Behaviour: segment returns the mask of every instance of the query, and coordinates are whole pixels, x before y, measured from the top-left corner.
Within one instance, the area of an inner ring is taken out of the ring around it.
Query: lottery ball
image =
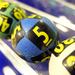
[[[22,19],[26,18],[26,13],[23,11],[25,10],[23,10],[17,5],[12,3],[4,2],[0,2],[0,38],[5,38],[9,35],[10,35],[13,30],[14,29],[17,22]]]
[[[29,18],[23,20],[22,19],[20,23],[16,25],[16,27],[13,32],[11,36],[12,43],[13,49],[14,47],[15,52],[23,58],[30,62],[36,63],[43,62],[48,59],[49,59],[51,54],[50,49],[52,49],[56,46],[58,34],[57,30],[55,26],[51,21],[46,18],[42,17],[44,18],[39,19]]]
[[[51,57],[50,61],[49,62],[49,75],[75,75],[75,36],[74,36],[70,38],[66,40],[65,40],[57,45],[57,46],[54,50],[57,55],[52,54]]]

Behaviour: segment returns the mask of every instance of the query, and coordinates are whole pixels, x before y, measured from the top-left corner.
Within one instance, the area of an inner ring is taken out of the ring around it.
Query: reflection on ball
[[[64,42],[59,43],[55,49],[54,50],[56,54],[55,53],[55,57],[52,53],[51,58],[49,64],[49,74],[52,75],[75,75],[75,36],[73,37],[68,39],[63,41]],[[59,56],[56,55],[57,53],[58,55]],[[61,47],[60,45],[61,43]]]
[[[20,20],[26,18],[26,13],[19,7],[15,4],[6,2],[0,2],[0,38],[6,38],[9,34],[10,36],[10,34],[15,27],[16,23]]]
[[[30,62],[36,62],[34,63],[42,62],[50,58],[51,52],[49,51],[55,47],[57,43],[57,39],[58,35],[56,28],[52,22],[46,18],[37,19],[29,18],[27,19],[25,19],[20,22],[16,27],[11,36],[12,44],[14,48],[14,49],[17,53],[19,55],[23,58]]]

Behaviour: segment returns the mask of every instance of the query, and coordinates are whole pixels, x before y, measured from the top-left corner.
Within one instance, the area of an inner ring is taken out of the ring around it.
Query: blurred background
[[[55,21],[54,21],[56,25],[56,26],[58,29],[60,38],[62,39],[60,40],[63,40],[74,35],[75,35],[75,27],[74,29],[75,25],[75,0],[4,0],[7,1],[11,1],[9,2],[15,1],[19,2],[18,1],[21,3],[26,4],[32,7],[44,12],[53,16],[53,17],[58,18],[56,20],[58,19],[58,23],[57,21]],[[45,62],[40,64],[30,64],[29,62],[29,64],[33,69],[39,73],[39,75],[49,75],[48,72],[48,61]],[[6,40],[5,42],[7,43]],[[32,13],[31,11],[30,13]],[[38,15],[38,12],[37,13]],[[46,15],[45,16],[46,18]]]
[[[63,16],[63,15],[67,17],[69,19],[74,23],[75,23],[74,18],[75,20],[75,10],[74,9],[75,7],[72,6],[74,6],[75,0],[17,0],[19,1],[27,4],[38,9],[43,11],[52,15],[56,16],[60,17],[58,16]]]

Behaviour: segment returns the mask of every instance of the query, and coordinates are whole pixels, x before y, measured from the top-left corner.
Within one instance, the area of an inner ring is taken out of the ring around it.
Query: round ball
[[[20,22],[16,27],[11,36],[12,44],[13,47],[16,53],[26,60],[30,62],[38,63],[39,62],[43,62],[48,59],[50,58],[51,52],[50,53],[51,49],[55,48],[56,44],[57,44],[57,40],[58,34],[55,26],[51,21],[46,18],[37,19],[29,18],[27,19],[25,19]]]
[[[57,46],[54,50],[56,54],[59,54],[57,55],[52,54],[49,62],[49,75],[75,75],[75,36],[74,36],[70,38],[65,40],[57,45]]]
[[[14,28],[15,28],[16,24],[18,21],[23,19],[26,18],[26,13],[23,11],[25,10],[23,10],[17,5],[13,3],[4,2],[0,2],[0,38],[5,38],[9,35],[10,35]]]

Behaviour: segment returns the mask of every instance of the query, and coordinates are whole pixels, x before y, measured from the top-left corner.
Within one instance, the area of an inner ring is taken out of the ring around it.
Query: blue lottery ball
[[[16,26],[14,30],[11,35],[12,45],[16,53],[21,57],[26,60],[30,62],[36,63],[40,62],[44,62],[46,60],[50,58],[51,52],[55,47],[57,43],[58,35],[57,29],[56,28],[54,24],[48,19],[43,17],[44,18],[38,19],[28,18],[20,21]]]

